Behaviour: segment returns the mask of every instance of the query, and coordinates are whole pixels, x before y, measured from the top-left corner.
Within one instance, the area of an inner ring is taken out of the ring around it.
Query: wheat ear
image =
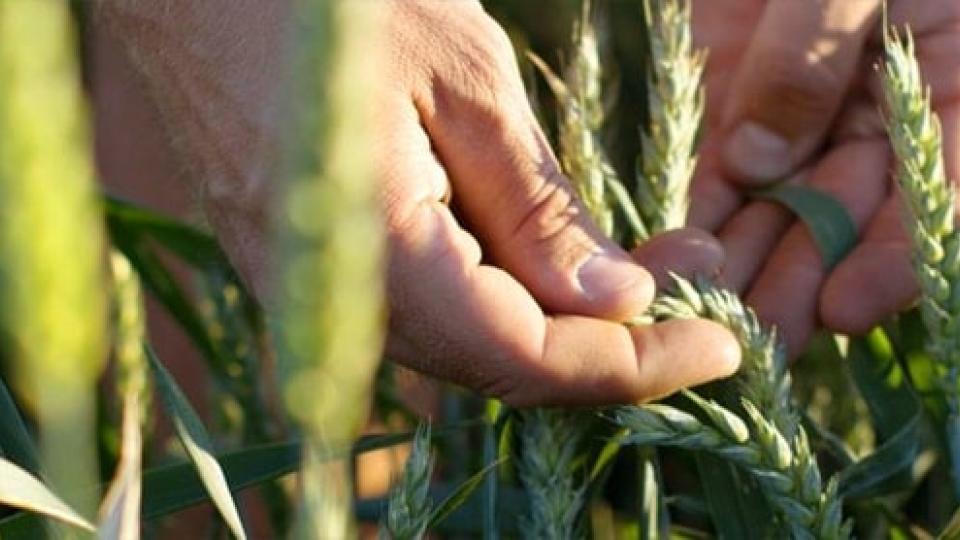
[[[890,140],[897,159],[896,176],[903,202],[906,228],[912,239],[914,268],[921,287],[921,310],[927,333],[926,349],[941,366],[940,380],[953,413],[960,412],[958,378],[960,374],[960,233],[955,229],[956,189],[948,180],[943,159],[941,126],[937,117],[932,111],[930,92],[923,85],[912,36],[908,30],[903,38],[894,30],[889,30],[885,39],[885,59],[882,76],[888,118],[887,125]]]
[[[637,206],[647,228],[652,234],[684,226],[689,204],[689,188],[696,164],[695,151],[698,133],[705,106],[705,93],[701,84],[706,58],[706,51],[694,49],[691,25],[691,6],[689,0],[645,0],[644,7],[649,37],[649,67],[647,71],[647,94],[649,123],[641,135],[642,151],[638,163],[638,181],[635,197]]]
[[[559,103],[559,141],[561,166],[573,184],[579,197],[595,222],[607,236],[614,236],[616,232],[615,208],[623,212],[624,222],[633,238],[644,239],[648,235],[626,189],[620,181],[603,148],[602,133],[605,121],[605,105],[603,97],[603,73],[601,65],[597,31],[590,18],[590,2],[584,2],[582,17],[575,26],[572,39],[572,58],[565,67],[563,78],[554,73],[542,59],[531,54],[530,59],[543,75]]]
[[[705,282],[694,284],[675,275],[676,291],[672,296],[661,296],[652,307],[652,313],[659,318],[706,318],[721,324],[730,330],[739,342],[743,357],[741,372],[738,377],[738,385],[743,398],[743,407],[755,437],[747,445],[759,445],[767,468],[776,468],[792,480],[790,488],[778,481],[772,483],[759,479],[772,507],[781,515],[792,537],[849,538],[849,526],[842,524],[842,503],[833,480],[823,489],[820,472],[812,454],[806,434],[790,401],[790,382],[785,353],[772,331],[765,331],[753,311],[745,306],[736,295]],[[719,406],[687,393],[711,418],[723,416],[710,413],[711,409]],[[728,444],[738,442],[737,438],[727,437]],[[703,448],[719,455],[724,453]],[[748,466],[734,459],[739,465]]]
[[[429,425],[422,424],[418,426],[413,442],[411,453],[406,463],[403,473],[391,490],[386,514],[380,526],[380,538],[387,540],[420,540],[425,534],[432,515],[432,501],[429,495],[430,480],[433,472],[433,460],[430,447],[431,433]]]
[[[771,507],[782,519],[785,532],[792,538],[844,539],[850,537],[851,524],[842,523],[842,502],[838,495],[836,479],[831,480],[824,490],[818,468],[810,451],[805,433],[800,429],[793,441],[788,442],[774,424],[745,398],[742,403],[748,422],[715,402],[705,400],[688,391],[686,396],[695,402],[705,417],[705,421],[671,406],[658,404],[624,407],[613,410],[613,420],[631,433],[624,442],[635,444],[669,446],[710,453],[736,464],[755,478]]]
[[[518,474],[529,498],[530,510],[521,523],[522,537],[527,538],[569,539],[578,537],[580,511],[584,504],[585,482],[579,478],[581,466],[577,464],[584,432],[583,427],[585,418],[578,418],[578,413],[559,409],[542,409],[521,412],[519,431],[521,453],[518,457]]]

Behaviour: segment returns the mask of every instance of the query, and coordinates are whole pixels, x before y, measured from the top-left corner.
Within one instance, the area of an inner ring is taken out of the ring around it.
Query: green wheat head
[[[912,36],[908,30],[903,38],[896,30],[889,30],[885,38],[885,56],[882,78],[888,116],[887,125],[890,140],[897,159],[896,178],[903,201],[906,229],[911,237],[914,268],[921,288],[921,307],[923,320],[928,332],[927,351],[940,363],[942,384],[954,413],[960,408],[958,401],[960,369],[960,253],[960,233],[955,229],[956,190],[947,178],[942,153],[942,136],[940,122],[932,111],[930,92],[923,85]]]
[[[584,504],[584,495],[586,487],[581,461],[582,444],[588,419],[575,411],[542,408],[521,412],[519,431],[521,453],[518,457],[517,472],[529,498],[530,510],[520,525],[524,538],[570,539],[579,537],[580,514]]]
[[[797,539],[814,538],[829,539],[850,538],[852,523],[842,524],[842,502],[838,495],[836,479],[831,480],[824,490],[819,470],[802,430],[789,442],[772,422],[745,398],[742,403],[747,420],[714,402],[705,400],[688,391],[686,396],[695,403],[704,416],[704,420],[671,406],[655,404],[617,408],[612,414],[614,421],[630,431],[626,443],[674,447],[710,453],[739,466],[755,478],[770,505],[783,521],[785,534]]]
[[[705,105],[705,93],[701,84],[706,58],[706,52],[694,49],[692,37],[691,6],[689,0],[645,0],[644,7],[649,35],[650,65],[647,74],[647,91],[649,123],[641,137],[642,153],[638,161],[638,183],[635,197],[637,207],[650,234],[681,227],[685,224],[689,202],[689,187],[697,162],[695,155],[697,137]]]
[[[380,538],[387,540],[418,540],[426,534],[432,513],[432,501],[429,494],[430,482],[433,471],[433,460],[430,448],[431,432],[429,425],[421,424],[417,429],[413,442],[411,453],[407,461],[402,475],[391,490],[386,515],[380,527]]]
[[[622,210],[625,224],[634,238],[646,238],[648,234],[615,170],[610,163],[603,146],[602,137],[606,114],[603,93],[603,74],[597,29],[592,20],[589,2],[585,2],[581,18],[574,27],[571,58],[564,69],[564,78],[559,77],[539,58],[531,54],[531,60],[544,76],[559,104],[559,155],[563,171],[570,179],[589,214],[607,236],[617,236],[615,210]]]

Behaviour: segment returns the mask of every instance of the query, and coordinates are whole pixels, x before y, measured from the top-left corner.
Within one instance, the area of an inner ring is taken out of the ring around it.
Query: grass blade
[[[140,427],[140,408],[137,400],[129,400],[124,404],[123,413],[120,459],[114,479],[102,503],[99,514],[98,538],[108,540],[131,540],[139,538],[140,525],[141,489],[141,464],[142,442]]]
[[[163,397],[166,410],[173,420],[174,428],[215,506],[235,537],[242,540],[246,537],[230,488],[224,473],[214,455],[213,445],[199,418],[173,378],[150,349],[145,349],[160,393]]]
[[[882,329],[877,328],[864,338],[851,339],[848,356],[852,376],[869,409],[877,434],[883,443],[868,457],[844,470],[840,477],[840,491],[843,496],[851,498],[871,497],[904,489],[909,486],[912,476],[912,467],[920,450],[920,432],[922,409],[920,402],[895,356],[892,345]]]
[[[0,458],[0,503],[9,506],[50,517],[67,524],[93,532],[95,527],[67,505],[43,485],[38,479],[11,462]]]
[[[113,197],[105,197],[105,209],[108,228],[112,235],[124,235],[142,238],[150,238],[191,265],[199,269],[207,268],[212,264],[229,267],[229,263],[215,238],[208,233],[161,214]]]
[[[192,462],[183,462],[158,467],[145,471],[142,478],[143,492],[141,519],[148,520],[158,518],[209,500],[209,495]],[[260,445],[217,455],[217,459],[230,483],[231,490],[236,492],[297,471],[301,462],[301,444],[298,440]],[[415,434],[408,432],[379,435],[370,435],[360,438],[349,450],[345,449],[326,455],[327,459],[340,459],[398,445],[410,441]],[[33,514],[22,513],[0,520],[0,537],[33,539],[43,534],[42,523]],[[433,432],[434,437],[475,426],[477,421],[446,426]]]
[[[34,441],[13,398],[3,380],[0,378],[0,448],[5,456],[31,473],[38,474],[40,469],[37,449]]]
[[[717,457],[702,453],[696,453],[695,458],[703,491],[713,524],[720,538],[729,539],[772,537],[769,525],[774,522],[773,515],[753,480],[748,478],[732,465]]]
[[[781,184],[755,192],[751,195],[757,199],[778,202],[793,212],[806,226],[819,250],[825,269],[831,269],[845,257],[857,242],[858,238],[856,226],[846,209],[832,196],[809,187],[792,184],[781,183]]]
[[[469,478],[459,486],[436,507],[430,519],[428,527],[432,528],[443,521],[466,502],[469,498],[482,484],[486,476],[493,471],[508,458],[504,457],[489,464]]]

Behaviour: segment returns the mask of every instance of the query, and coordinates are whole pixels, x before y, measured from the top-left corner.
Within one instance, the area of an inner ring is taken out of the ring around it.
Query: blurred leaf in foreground
[[[83,100],[80,88],[67,3],[55,0],[5,0],[0,6],[0,220],[0,323],[12,350],[10,355],[19,392],[38,415],[45,477],[83,514],[92,514],[96,502],[97,467],[93,441],[95,381],[105,361],[105,304],[103,294],[103,233],[95,191]]]

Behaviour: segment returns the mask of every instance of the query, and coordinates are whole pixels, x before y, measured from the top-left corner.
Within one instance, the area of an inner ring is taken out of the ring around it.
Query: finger
[[[956,100],[954,104],[941,108],[938,112],[941,121],[943,137],[943,147],[945,168],[947,173],[948,179],[955,185],[960,185],[960,86],[958,86],[958,92]]]
[[[390,237],[390,260],[388,280],[391,310],[387,355],[417,369],[501,399],[514,406],[551,405],[598,405],[651,400],[673,391],[732,374],[740,361],[736,341],[723,327],[707,321],[675,321],[630,329],[620,324],[587,317],[565,315],[546,317],[525,289],[504,270],[480,264],[480,252],[475,241],[458,226],[448,208],[438,203],[423,203],[406,227]]]
[[[692,279],[698,276],[715,277],[724,263],[724,250],[720,243],[710,234],[696,228],[685,228],[662,233],[655,236],[632,251],[633,259],[646,269],[654,276],[658,289],[661,290],[673,284],[672,273],[688,279]]]
[[[690,225],[711,232],[717,231],[722,225],[742,204],[743,196],[740,189],[728,181],[722,170],[720,150],[720,140],[708,131],[697,165],[690,192],[691,203],[688,219]]]
[[[738,293],[747,289],[763,266],[768,256],[794,221],[793,215],[781,205],[764,201],[756,201],[749,204],[728,222],[719,233],[719,238],[727,255],[720,279],[721,283]],[[807,174],[803,172],[791,179],[791,183],[806,183]]]
[[[639,314],[651,301],[655,288],[653,278],[595,226],[579,202],[569,181],[560,173],[559,166],[529,107],[510,45],[502,30],[492,27],[481,36],[483,47],[467,50],[466,55],[436,69],[445,76],[422,81],[414,95],[422,121],[453,184],[455,202],[466,226],[476,234],[492,261],[517,278],[547,310],[625,320]]]
[[[902,224],[902,207],[898,196],[891,196],[871,222],[863,240],[830,276],[820,296],[820,316],[824,326],[834,331],[856,335],[864,334],[888,317],[906,308],[914,302],[919,292],[919,287],[914,275],[911,263],[911,246]]]
[[[794,220],[790,212],[778,204],[758,200],[748,205],[725,225],[719,235],[727,257],[720,276],[720,281],[726,287],[739,293],[745,290],[752,282],[762,267],[767,255],[772,251]]]
[[[815,329],[817,321],[819,290],[826,276],[822,258],[805,225],[797,222],[787,233],[773,252],[749,294],[748,299],[763,320],[779,329],[792,356],[798,354]],[[810,185],[836,198],[848,211],[858,230],[875,214],[888,192],[889,151],[883,139],[848,144],[833,151],[811,172]]]
[[[733,337],[721,327],[697,320],[631,329],[620,324],[578,316],[547,317],[527,290],[506,271],[480,263],[483,256],[479,243],[458,224],[447,206],[438,202],[443,192],[444,171],[430,151],[430,143],[417,122],[416,111],[397,98],[384,100],[383,118],[390,120],[381,143],[375,150],[383,188],[389,259],[387,281],[390,312],[386,355],[410,367],[518,405],[551,404],[603,404],[648,400],[673,390],[732,374],[740,357]]]
[[[726,170],[738,181],[753,184],[768,182],[788,175],[801,165],[820,144],[854,78],[863,46],[879,10],[880,0],[825,0],[817,2],[798,2],[794,0],[772,0],[768,5],[730,93],[732,98],[725,113],[726,142],[724,148]]]

